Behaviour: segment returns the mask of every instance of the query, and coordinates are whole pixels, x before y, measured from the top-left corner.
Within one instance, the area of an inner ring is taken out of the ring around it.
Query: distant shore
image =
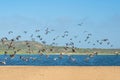
[[[62,55],[88,55],[93,53],[62,53]],[[29,53],[31,54],[27,53],[17,53],[15,54],[24,55],[36,55],[40,53]],[[60,55],[60,53],[43,53],[43,55]],[[96,55],[116,55],[113,53],[99,53]],[[5,53],[0,53],[0,55],[3,55]],[[14,54],[12,53],[8,53],[8,55],[10,54]]]
[[[118,52],[120,55],[120,49],[104,48],[106,49],[102,48],[84,48],[70,47],[62,46],[58,46],[44,45],[38,42],[32,41],[26,41],[28,42],[24,41],[16,41],[15,40],[14,45],[13,47],[10,47],[4,44],[3,45],[1,41],[0,44],[0,54],[15,54],[13,53],[20,54],[34,54],[43,53],[53,55],[57,55],[61,53],[63,53],[63,55],[83,55],[94,54],[92,53],[97,52],[99,56],[100,55],[116,55],[113,53]],[[10,42],[6,42],[6,44],[8,43]],[[30,44],[28,45],[25,44]]]

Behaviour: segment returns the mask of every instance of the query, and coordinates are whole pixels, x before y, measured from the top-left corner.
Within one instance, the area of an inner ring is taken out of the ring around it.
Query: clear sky
[[[65,30],[69,31],[70,33],[69,32],[70,37],[69,38],[73,36],[79,36],[76,41],[76,38],[75,40],[76,46],[83,47],[93,47],[92,45],[85,43],[84,40],[85,33],[82,32],[87,31],[89,32],[87,33],[92,33],[92,35],[91,42],[95,43],[96,40],[101,39],[108,38],[113,46],[115,47],[112,48],[120,48],[120,36],[119,38],[120,32],[120,0],[0,0],[0,38],[2,38],[4,36],[12,37],[17,35],[24,35],[23,37],[25,39],[27,39],[28,34],[25,35],[23,34],[23,31],[29,31],[27,32],[31,34],[37,29],[44,30],[48,27],[49,29],[53,29],[56,30],[52,33],[46,36],[43,35],[44,39],[47,40],[48,44],[52,40],[49,38],[53,38],[53,36],[62,35]],[[59,44],[62,44],[68,41],[70,39],[63,39],[61,38],[58,40]],[[110,48],[106,45],[100,46],[101,45],[95,45],[94,47],[106,48]],[[12,31],[11,30],[15,33],[11,35],[9,35],[7,33],[8,31]],[[78,40],[81,40],[81,44],[78,45]],[[82,26],[78,26],[79,23],[83,23]],[[45,32],[42,33],[42,32],[38,34],[42,34],[41,35]]]

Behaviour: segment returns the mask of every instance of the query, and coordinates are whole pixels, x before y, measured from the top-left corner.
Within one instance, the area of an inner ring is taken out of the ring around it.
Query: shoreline
[[[120,71],[120,67],[118,66],[104,66],[106,67],[101,66],[97,67],[99,66],[80,66],[82,67],[74,66],[0,66],[0,80],[37,80],[35,79],[40,80],[120,80],[120,75],[119,77]]]

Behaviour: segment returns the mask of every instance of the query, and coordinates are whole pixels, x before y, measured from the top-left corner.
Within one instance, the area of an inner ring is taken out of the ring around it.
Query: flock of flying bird
[[[8,39],[7,37],[2,37],[1,40],[1,44],[7,46],[7,47],[8,51],[10,49],[13,50],[13,54],[9,54],[9,53],[7,50],[5,51],[4,52],[5,55],[10,55],[8,56],[12,59],[16,57],[15,56],[17,53],[18,52],[22,50],[23,49],[17,49],[16,51],[16,48],[14,44],[14,42],[19,41],[21,40],[19,39],[23,36],[20,35],[16,36],[16,37],[12,39]],[[100,44],[101,45],[105,43],[106,44],[110,46],[110,47],[114,47],[113,46],[110,42],[109,39],[106,39],[96,40],[96,44],[91,42],[90,39],[92,35],[93,34],[86,32],[88,31],[84,31],[83,33],[87,33],[87,35],[85,39],[84,38],[84,42],[86,42],[88,44],[92,43],[93,46],[97,44]],[[75,42],[74,44],[73,39],[75,39],[79,36],[75,36],[71,38],[70,37],[68,41],[70,42],[65,43],[64,50],[65,51],[69,50],[67,49],[70,48],[71,48],[71,50],[74,54],[76,51]],[[69,34],[70,36],[69,31],[64,31],[63,35],[59,35],[53,38],[52,40],[53,42],[49,45],[53,46],[52,48],[50,48],[50,52],[51,50],[52,52],[55,44],[57,44],[56,41],[57,39],[61,37],[61,38],[65,38],[69,36]],[[47,43],[40,34],[39,32],[42,31],[38,29],[34,31],[36,32],[34,33],[38,33],[36,37],[42,44],[46,45]],[[83,60],[87,62],[88,61],[93,57],[98,54],[98,52],[94,52],[90,54],[88,54],[88,56]],[[40,54],[40,56],[45,55],[46,55],[46,58],[49,58],[49,55],[45,54],[43,54],[47,51],[45,50],[47,49],[43,48],[38,50],[38,54]],[[21,55],[19,58],[22,60],[27,62],[28,61],[30,60],[28,59],[36,60],[36,58],[32,57],[25,57]],[[28,49],[29,50],[26,52],[31,53],[34,51],[31,50],[31,46],[29,40],[26,40],[25,43]],[[55,30],[47,28],[46,27],[44,34],[47,35],[54,31],[55,31]],[[63,57],[63,53],[65,52],[61,53],[63,52],[60,53],[58,58],[54,58],[53,60],[62,59]],[[69,59],[74,62],[77,60],[71,56],[73,55],[68,55]],[[34,36],[34,34],[30,34],[30,38],[33,40],[35,39]],[[14,33],[13,31],[9,31],[8,34],[10,35]],[[2,64],[6,64],[6,62],[5,61],[1,61],[0,63]],[[27,31],[23,31],[24,35],[25,34],[29,33]],[[120,52],[115,52],[116,55],[120,54],[118,53]],[[80,26],[83,24],[77,24]],[[80,39],[78,43],[81,43]],[[4,59],[7,60],[7,58]]]

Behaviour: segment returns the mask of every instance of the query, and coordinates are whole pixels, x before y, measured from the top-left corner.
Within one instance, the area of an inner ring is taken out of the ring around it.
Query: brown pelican
[[[59,58],[62,59],[63,58],[63,54],[61,53],[60,52]]]
[[[83,22],[82,22],[77,25],[81,26],[83,25]]]
[[[6,51],[4,52],[5,56],[8,52]]]
[[[13,31],[9,31],[8,34],[14,33],[13,32]]]
[[[98,52],[93,52],[94,55],[98,55]]]
[[[14,51],[14,54],[11,54],[10,57],[11,58],[13,59],[15,57],[16,53],[16,51]]]
[[[119,55],[119,52],[117,51],[114,52],[115,55]]]
[[[35,32],[39,32],[41,30],[38,29],[36,30],[35,31]]]
[[[7,63],[5,61],[1,61],[0,64],[6,65],[5,64]]]
[[[28,31],[24,31],[25,35],[27,32]]]
[[[55,61],[59,58],[55,58],[53,60]]]

